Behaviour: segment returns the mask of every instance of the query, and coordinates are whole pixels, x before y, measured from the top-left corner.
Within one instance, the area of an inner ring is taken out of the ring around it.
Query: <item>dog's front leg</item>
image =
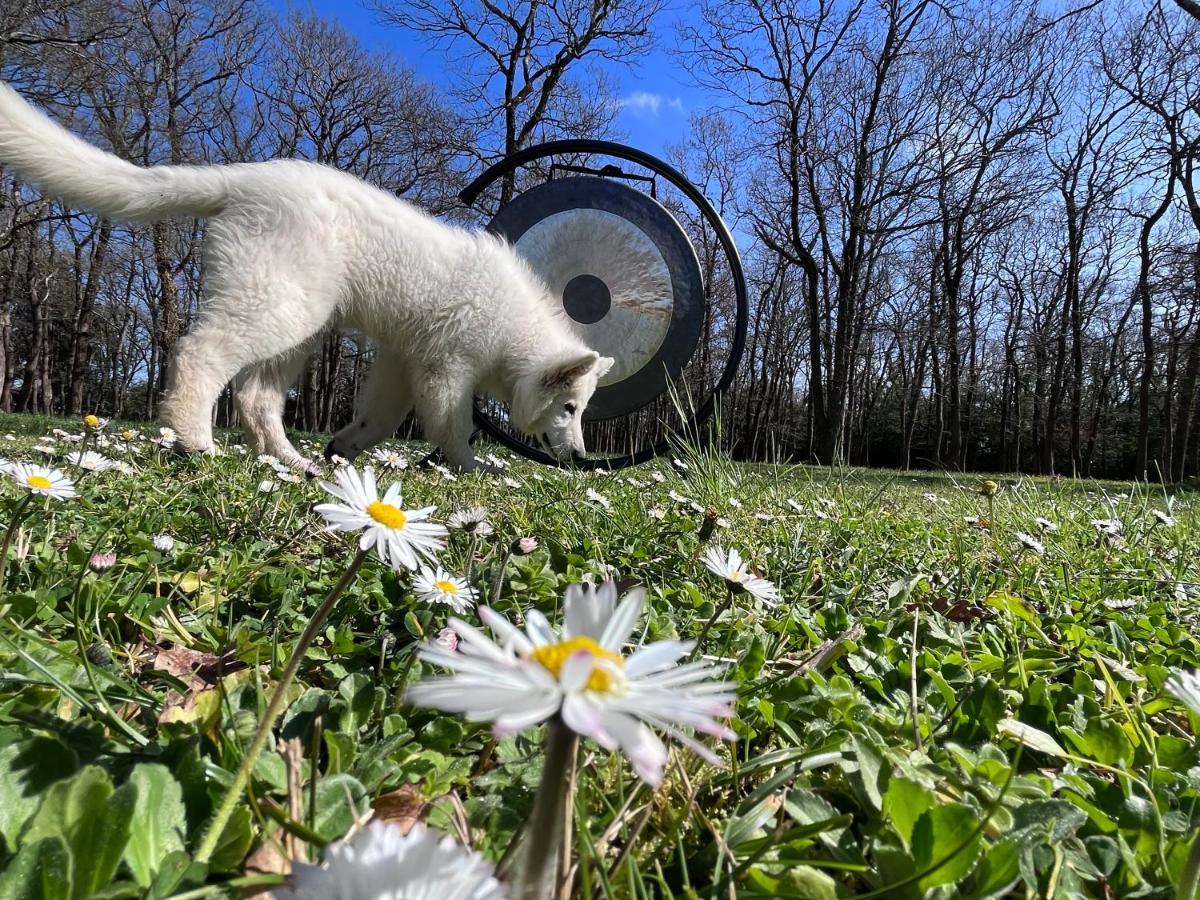
[[[463,378],[440,371],[429,371],[419,378],[416,405],[427,439],[441,448],[448,464],[464,472],[470,472],[478,467],[470,442],[473,431],[473,384]]]
[[[357,415],[349,425],[337,432],[326,447],[325,455],[328,460],[335,454],[352,461],[361,453],[393,435],[411,411],[413,404],[406,367],[401,357],[381,349],[373,366],[368,373],[359,401]]]

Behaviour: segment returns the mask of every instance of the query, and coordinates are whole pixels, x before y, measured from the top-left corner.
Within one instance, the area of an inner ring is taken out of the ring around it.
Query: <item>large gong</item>
[[[603,141],[563,140],[525,149],[490,167],[459,196],[469,206],[492,184],[531,163],[548,158],[613,158],[637,164],[639,172],[627,172],[612,163],[596,169],[576,163],[556,163],[548,168],[550,177],[516,195],[493,215],[487,229],[504,237],[544,280],[583,342],[614,361],[585,411],[585,435],[606,423],[610,432],[625,423],[625,443],[619,451],[588,458],[584,466],[613,468],[639,463],[668,449],[669,438],[642,440],[643,432],[664,432],[644,426],[658,399],[686,393],[684,421],[671,425],[673,433],[693,433],[712,414],[719,396],[732,381],[744,347],[747,319],[745,282],[735,244],[723,221],[700,191],[671,166],[636,149]],[[676,201],[690,202],[723,254],[732,289],[732,321],[724,323],[726,360],[715,383],[702,385],[687,371],[705,334],[713,334],[710,290],[688,233],[655,195],[659,178],[677,192]],[[557,464],[533,439],[513,431],[495,405],[485,403],[476,407],[476,423],[493,438],[534,460]]]
[[[679,376],[695,351],[703,325],[703,288],[699,263],[687,235],[670,214],[651,197],[609,177],[578,176],[548,181],[523,193],[501,209],[487,228],[505,237],[542,277],[555,297],[560,300],[578,335],[593,349],[614,359],[613,367],[602,380],[585,413],[585,420],[607,419],[630,413],[653,401]]]

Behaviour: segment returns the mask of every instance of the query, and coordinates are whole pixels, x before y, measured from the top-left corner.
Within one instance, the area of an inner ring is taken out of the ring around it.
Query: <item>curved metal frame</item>
[[[698,209],[714,230],[728,260],[735,287],[736,313],[734,341],[722,375],[710,395],[687,423],[687,429],[694,430],[710,418],[720,397],[731,385],[744,351],[748,324],[748,297],[741,260],[731,234],[717,211],[703,194],[672,166],[648,153],[613,142],[589,139],[567,139],[553,141],[529,147],[508,156],[485,171],[460,192],[458,199],[470,207],[484,190],[498,179],[537,159],[564,154],[598,154],[633,162],[662,177],[682,192]],[[561,465],[556,459],[538,448],[513,438],[476,408],[475,423],[498,442],[528,458],[553,466]],[[664,439],[655,446],[620,456],[605,458],[591,458],[572,465],[587,469],[618,469],[642,463],[669,450],[669,441]]]

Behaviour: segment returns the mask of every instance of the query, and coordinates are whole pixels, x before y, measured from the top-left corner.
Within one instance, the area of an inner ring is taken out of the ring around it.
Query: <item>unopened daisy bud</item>
[[[706,542],[710,539],[716,528],[719,520],[719,513],[714,508],[708,508],[705,512],[698,534],[698,540],[702,543]]]
[[[538,548],[539,543],[536,537],[528,536],[518,539],[512,546],[512,553],[520,555],[526,555],[531,553]]]
[[[459,640],[458,634],[451,628],[445,626],[438,634],[434,640],[436,645],[450,652],[455,652],[458,646]]]
[[[994,480],[984,480],[980,486],[980,493],[986,497],[992,497],[996,495],[999,485]]]

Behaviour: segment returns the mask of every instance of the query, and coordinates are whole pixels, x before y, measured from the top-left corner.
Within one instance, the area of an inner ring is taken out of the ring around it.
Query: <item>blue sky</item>
[[[682,17],[689,15],[694,8],[687,0],[677,0],[658,19],[659,46],[634,66],[610,66],[609,71],[620,90],[623,105],[616,124],[624,132],[626,143],[655,154],[662,154],[666,146],[679,142],[686,136],[689,113],[712,105],[713,99],[691,83],[690,76],[671,52],[676,42],[676,26]],[[369,48],[388,49],[414,68],[424,78],[436,84],[449,82],[445,52],[432,46],[420,36],[377,24],[373,14],[355,0],[313,0],[291,5],[310,7],[323,16],[340,21]],[[273,5],[282,10],[289,5],[285,0],[275,0]]]

